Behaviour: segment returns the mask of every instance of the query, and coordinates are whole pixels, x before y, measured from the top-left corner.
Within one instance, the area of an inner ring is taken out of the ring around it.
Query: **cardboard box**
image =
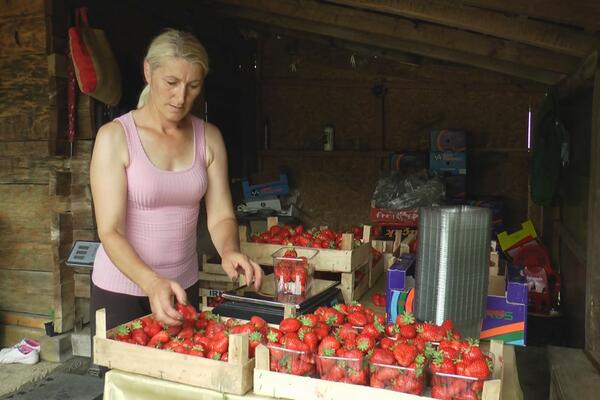
[[[281,211],[282,208],[280,199],[276,197],[268,198],[258,200],[246,201],[245,204],[245,211],[253,211],[269,209],[277,211]]]
[[[442,130],[430,130],[430,141],[431,145],[430,147],[432,152],[442,152],[447,151],[458,152],[462,152],[466,151],[466,134],[464,131],[456,130],[440,129]]]
[[[289,193],[288,179],[286,174],[279,174],[279,180],[263,183],[256,183],[251,185],[250,181],[247,179],[242,180],[242,189],[245,200],[259,200],[271,198],[282,195],[285,195]]]
[[[390,227],[418,227],[418,220],[419,214],[417,208],[411,209],[388,209],[372,207],[370,211],[370,218],[373,223],[379,225],[384,225]]]
[[[480,339],[504,341],[508,344],[526,346],[526,334],[528,303],[528,290],[526,282],[520,277],[511,278],[507,285],[505,276],[490,276],[488,290],[486,315],[483,320]],[[413,313],[415,289],[407,286],[407,274],[415,263],[415,256],[410,254],[403,254],[401,258],[388,269],[386,293],[387,297],[386,310],[388,317],[388,322],[394,322],[397,316],[406,310]]]
[[[430,163],[429,168],[431,172],[446,175],[466,175],[466,152],[448,152],[430,152]]]

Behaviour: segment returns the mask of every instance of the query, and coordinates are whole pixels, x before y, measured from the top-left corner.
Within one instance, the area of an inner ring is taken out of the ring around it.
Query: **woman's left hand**
[[[254,286],[256,290],[259,290],[262,284],[263,275],[264,275],[262,268],[254,261],[244,254],[240,252],[230,252],[222,255],[222,268],[230,278],[234,281],[238,279],[240,272],[245,276],[246,285],[248,286],[254,282]]]

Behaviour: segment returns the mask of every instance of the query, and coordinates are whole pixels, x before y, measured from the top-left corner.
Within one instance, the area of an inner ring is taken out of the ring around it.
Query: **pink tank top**
[[[126,237],[143,261],[161,276],[176,281],[185,289],[194,284],[198,279],[197,233],[196,229],[200,202],[206,192],[207,186],[205,155],[204,123],[200,118],[192,117],[194,135],[195,155],[192,166],[182,171],[170,171],[162,170],[153,165],[143,149],[131,112],[116,118],[124,128],[129,151],[129,164],[126,170],[128,191],[127,198]],[[92,276],[93,283],[102,289],[114,292],[138,296],[146,295],[139,286],[129,279],[114,265],[101,245],[97,251]]]

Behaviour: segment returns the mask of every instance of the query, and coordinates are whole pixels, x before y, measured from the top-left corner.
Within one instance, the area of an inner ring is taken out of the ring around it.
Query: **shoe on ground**
[[[39,361],[39,351],[32,348],[25,344],[23,344],[16,347],[12,347],[7,349],[3,349],[0,355],[0,364],[8,364],[17,363],[30,365],[35,364]]]
[[[41,345],[39,341],[33,339],[25,338],[27,339],[23,339],[18,343],[11,347],[0,350],[0,356],[10,351],[15,348],[17,348],[20,346],[26,346],[33,350],[37,351],[38,353],[41,349]]]

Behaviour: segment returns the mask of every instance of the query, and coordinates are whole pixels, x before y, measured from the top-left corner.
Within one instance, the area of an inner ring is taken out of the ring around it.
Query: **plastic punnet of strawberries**
[[[274,275],[276,282],[276,290],[277,294],[281,294],[298,295],[302,296],[306,295],[312,283],[313,268],[309,261],[309,258],[305,256],[299,256],[295,249],[283,248],[273,254]],[[311,254],[311,258],[317,253],[313,250]]]

